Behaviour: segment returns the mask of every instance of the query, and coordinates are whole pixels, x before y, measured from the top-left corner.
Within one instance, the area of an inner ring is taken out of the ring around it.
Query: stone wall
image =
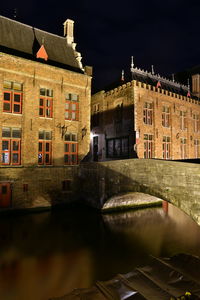
[[[43,167],[42,169],[37,167],[24,167],[16,168],[12,167],[4,168],[0,168],[0,184],[3,182],[9,182],[11,185],[12,196],[11,199],[10,207],[2,208],[1,207],[0,211],[6,211],[22,209],[39,209],[50,208],[55,205],[59,205],[68,204],[77,201],[77,186],[78,166],[68,166],[66,167]]]
[[[111,196],[132,191],[143,192],[159,197],[170,202],[191,216],[196,222],[200,224],[200,165],[187,163],[157,160],[141,159],[132,159],[128,160],[122,160],[97,163],[85,163],[80,165],[79,179],[82,184],[81,196],[91,205],[95,207],[102,207],[103,203]]]
[[[0,168],[0,182],[10,182],[12,189],[12,203],[11,208],[1,209],[1,211],[17,209],[49,208],[54,205],[67,204],[78,201],[96,208],[101,208],[107,199],[114,195],[117,195],[129,192],[143,192],[161,198],[170,202],[185,212],[200,225],[200,165],[191,163],[144,159],[130,159],[96,163],[83,163],[79,166],[53,167],[50,166],[41,168],[35,167],[9,167]],[[65,187],[62,184],[68,180],[69,186]],[[28,184],[27,191],[23,186]]]

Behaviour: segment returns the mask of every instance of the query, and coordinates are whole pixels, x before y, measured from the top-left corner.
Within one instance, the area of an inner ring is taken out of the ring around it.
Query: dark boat
[[[53,298],[50,300],[146,300],[144,299],[153,300],[184,300],[188,299],[193,300],[200,299],[200,258],[198,257],[186,254],[179,254],[170,258],[159,258],[153,257],[150,265],[143,267],[134,269],[134,271],[124,274],[119,274],[111,280],[102,282],[97,282],[93,287],[86,289],[76,289],[69,294],[58,298]]]

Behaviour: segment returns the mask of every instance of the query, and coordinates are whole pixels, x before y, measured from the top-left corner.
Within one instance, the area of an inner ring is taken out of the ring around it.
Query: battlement
[[[128,88],[133,87],[143,88],[151,91],[154,92],[178,99],[192,103],[198,105],[200,105],[200,101],[191,97],[186,96],[179,93],[176,93],[163,88],[160,88],[153,85],[142,82],[138,80],[133,80],[129,82],[128,82],[118,86],[118,87],[111,90],[107,92],[105,92],[105,97],[106,97],[110,95],[119,93],[119,92]],[[162,80],[163,83],[165,79],[165,83],[170,82],[170,86],[171,85],[171,81],[174,85],[174,87],[178,88],[178,87],[182,89],[185,93],[186,92],[188,91],[188,87],[180,84],[169,80],[162,77],[159,77],[159,75],[152,75],[152,78],[162,78],[163,82]],[[137,72],[147,72],[140,69],[136,69],[140,71]],[[147,73],[150,74],[152,73]]]

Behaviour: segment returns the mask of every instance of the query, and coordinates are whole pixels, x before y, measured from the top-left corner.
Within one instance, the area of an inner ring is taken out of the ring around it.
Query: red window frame
[[[11,161],[12,165],[20,165],[21,157],[21,141],[18,139],[12,139],[11,142]],[[12,162],[14,161],[13,156],[14,154],[18,154],[18,158],[17,162]],[[18,149],[16,150],[13,149],[14,142],[17,142],[18,144]]]
[[[2,139],[2,146],[3,148],[3,141],[8,142],[8,150],[4,150],[2,149],[2,155],[3,157],[3,153],[8,153],[9,158],[9,162],[7,163],[3,163],[3,159],[1,157],[2,165],[20,165],[21,163],[21,139],[4,139],[6,138]],[[12,162],[14,161],[13,156],[14,154],[18,154],[18,158],[17,162]],[[16,150],[12,149],[14,148],[13,146],[16,141],[18,144],[18,149]]]
[[[12,92],[10,91],[4,91],[3,94],[3,112],[7,112],[11,113],[12,111]],[[4,98],[4,94],[6,93],[10,94],[10,100],[5,100]],[[8,110],[4,109],[4,104],[9,104],[10,106],[10,110]]]
[[[39,105],[39,116],[41,117],[52,118],[53,112],[53,100],[52,98],[40,96]],[[40,102],[40,101],[42,100],[43,101],[42,106]],[[48,101],[51,104],[49,105],[48,106]],[[42,110],[42,114],[41,115],[40,110]]]
[[[10,165],[11,162],[10,157],[10,139],[2,139],[2,154],[1,159],[2,165]],[[3,160],[3,153],[6,154],[7,153],[9,157],[9,162],[8,163],[4,163]],[[8,150],[3,150],[3,142],[8,142]]]
[[[70,142],[65,142],[64,144],[64,164],[67,165],[77,165],[78,163],[78,143],[76,142],[72,142],[68,141]],[[76,147],[75,151],[72,151],[72,145],[76,145]],[[66,143],[68,146],[68,151],[65,151],[66,150],[65,147]],[[75,156],[75,161],[72,160],[72,155]],[[65,157],[68,156],[68,160],[66,162]]]
[[[72,101],[71,104],[71,119],[77,121],[79,120],[79,103],[78,103],[74,101]],[[76,109],[73,109],[72,106],[75,105]],[[75,118],[73,118],[73,112],[75,114]]]
[[[65,119],[67,120],[78,121],[79,119],[79,109],[78,94],[77,96],[77,100],[70,99],[66,99],[65,101]],[[75,109],[72,108],[73,104],[75,107]],[[66,113],[68,113],[68,117],[66,117]],[[75,118],[73,118],[73,114],[75,114]],[[71,94],[69,94],[69,95],[71,99]],[[66,108],[67,104],[68,106],[68,108]]]
[[[67,120],[71,120],[71,101],[70,100],[66,100],[65,103],[65,119]],[[68,112],[68,117],[66,117],[66,115]]]
[[[18,92],[13,92],[13,95],[12,108],[13,113],[21,114],[22,112],[22,93]],[[19,95],[20,99],[20,101],[16,101],[15,99],[15,95]],[[19,108],[19,112],[16,112],[15,110],[15,106],[18,106]]]
[[[21,92],[16,92],[12,91],[4,90],[3,95],[3,112],[13,113],[20,114],[22,113],[22,103],[23,93]],[[5,93],[10,94],[10,100],[6,100],[4,96]],[[10,105],[10,109],[9,110],[5,109],[4,108],[4,104],[8,104]],[[20,101],[16,101],[15,99],[15,95],[19,95],[20,97]],[[19,111],[15,111],[15,105],[19,106]]]
[[[39,105],[39,116],[44,117],[45,108],[44,103],[45,103],[45,99],[41,97],[40,96]],[[40,110],[42,110],[42,113],[40,113]],[[42,103],[41,105],[41,101],[42,99]]]
[[[38,165],[51,165],[52,163],[52,142],[50,141],[43,140],[39,140],[38,145]],[[47,163],[46,159],[48,154],[49,158]],[[41,163],[39,160],[40,156],[42,158]],[[47,150],[47,145],[49,145],[49,150]],[[42,146],[41,151],[40,148],[40,143]]]
[[[65,114],[65,118],[66,120],[70,120],[77,121],[79,120],[79,103],[78,103],[74,101],[66,100],[65,103],[65,112],[66,113],[67,113],[68,113],[68,117],[66,117],[66,115],[67,114]],[[76,108],[74,110],[72,107],[74,104]],[[75,116],[75,118],[72,117],[74,112]],[[68,108],[66,108],[66,103],[68,106]]]

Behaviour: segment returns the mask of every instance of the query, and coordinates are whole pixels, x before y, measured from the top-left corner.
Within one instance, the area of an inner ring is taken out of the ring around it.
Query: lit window
[[[76,121],[79,120],[79,96],[77,94],[73,94],[67,93],[65,99],[65,119],[68,120],[72,120]]]
[[[181,158],[183,159],[187,158],[187,154],[186,150],[188,149],[186,149],[187,143],[187,142],[186,138],[181,138],[180,140],[180,144]]]
[[[73,133],[67,133],[65,134],[64,151],[64,164],[66,165],[70,165],[77,164],[78,162],[78,149],[77,134]]]
[[[39,108],[39,116],[48,118],[52,118],[53,110],[53,90],[44,88],[41,88],[40,91]]]
[[[51,143],[52,136],[51,132],[47,131],[39,131],[39,135],[38,150],[38,164],[41,165],[51,165],[52,163],[52,141]]]
[[[4,86],[3,84],[4,89],[3,94],[3,112],[13,113],[20,114],[22,113],[22,102],[23,92],[22,94],[23,87],[21,83],[14,82],[10,81],[4,81]]]
[[[144,134],[144,158],[152,158],[153,156],[153,135],[148,134]]]
[[[194,132],[198,132],[200,128],[199,125],[200,125],[199,122],[199,114],[195,113],[193,115],[193,128]]]
[[[20,165],[21,163],[21,129],[19,128],[2,127],[2,154],[1,163],[4,165]]]
[[[171,154],[171,146],[170,137],[166,136],[163,136],[163,141],[162,145],[163,151],[163,159],[169,159]]]
[[[144,123],[148,125],[152,125],[153,121],[153,104],[148,102],[146,102],[144,103],[143,114],[143,119]]]
[[[163,106],[162,111],[162,126],[165,127],[170,127],[170,108],[166,106]]]
[[[180,111],[180,129],[182,130],[186,130],[186,124],[187,120],[186,113],[185,111]]]
[[[198,139],[194,139],[194,156],[195,158],[199,158],[200,156],[200,140]]]

